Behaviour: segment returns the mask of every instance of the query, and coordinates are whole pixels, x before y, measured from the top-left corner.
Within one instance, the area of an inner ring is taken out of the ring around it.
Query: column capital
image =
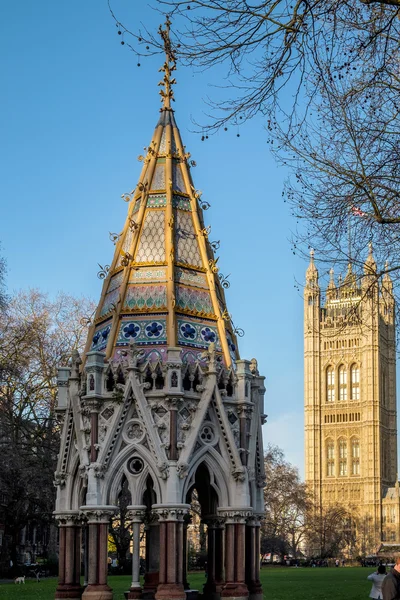
[[[146,512],[147,507],[144,505],[129,505],[127,508],[127,517],[133,522],[142,523],[144,519]]]
[[[264,513],[254,513],[249,517],[247,519],[246,524],[249,526],[255,527],[259,527],[261,526],[261,522],[265,517]]]
[[[218,515],[225,519],[225,524],[245,523],[248,518],[252,516],[253,512],[251,507],[222,507],[218,509]]]
[[[59,526],[65,527],[76,526],[80,526],[82,523],[82,514],[78,511],[67,510],[65,511],[59,511],[61,512],[56,511],[53,513],[55,518],[58,522]]]
[[[110,505],[106,505],[102,506],[84,506],[80,507],[81,512],[82,516],[86,519],[88,523],[109,523],[110,519],[117,511],[118,507]]]
[[[204,523],[210,528],[216,529],[223,528],[225,524],[225,518],[221,515],[208,515],[203,518],[202,519],[203,524]]]
[[[159,516],[159,521],[183,521],[185,515],[189,513],[191,508],[190,504],[152,504],[152,511]]]

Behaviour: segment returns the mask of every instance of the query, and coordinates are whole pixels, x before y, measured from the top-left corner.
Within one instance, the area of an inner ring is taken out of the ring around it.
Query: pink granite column
[[[107,563],[108,549],[108,530],[110,518],[114,512],[114,507],[81,507],[85,512],[88,521],[89,539],[88,572],[88,584],[82,596],[82,600],[112,600],[113,596],[111,588],[107,584],[108,567]]]
[[[244,510],[233,509],[225,511],[226,516],[225,533],[225,585],[221,593],[221,597],[226,598],[232,598],[246,600],[249,594],[247,586],[245,582],[245,520],[249,513]]]
[[[146,568],[142,597],[148,599],[153,599],[157,589],[160,579],[160,548],[162,541],[162,536],[164,539],[164,531],[161,531],[160,525],[158,521],[158,515],[152,512],[150,516],[150,521],[146,526]]]
[[[160,525],[160,575],[159,584],[155,596],[156,600],[185,600],[186,597],[183,584],[183,575],[184,571],[183,562],[183,519],[190,509],[190,505],[183,504],[181,505],[153,505],[153,509],[158,513]]]
[[[260,522],[256,515],[249,518],[246,525],[246,581],[249,591],[249,600],[262,600],[263,595],[261,583],[259,578],[260,568]]]
[[[218,519],[215,532],[215,577],[216,593],[220,595],[225,584],[225,572],[224,568],[225,558],[224,537],[225,533],[225,524],[223,519]]]
[[[80,583],[80,568],[81,546],[81,521],[79,513],[73,512],[57,515],[56,516],[59,522],[60,529],[59,544],[59,580],[55,595],[55,599],[74,598],[81,598],[82,590]]]
[[[216,529],[217,525],[214,519],[209,518],[205,521],[207,525],[207,580],[203,590],[203,595],[208,598],[212,598],[216,592]]]

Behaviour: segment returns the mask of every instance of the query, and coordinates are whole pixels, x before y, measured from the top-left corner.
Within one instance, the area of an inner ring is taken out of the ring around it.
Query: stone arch
[[[109,472],[112,476],[105,482],[105,490],[104,495],[106,499],[105,504],[114,504],[123,475],[128,478],[132,500],[132,504],[142,505],[142,498],[145,490],[147,477],[149,474],[152,478],[157,496],[161,500],[161,489],[159,483],[159,478],[157,475],[157,469],[152,456],[144,447],[132,444],[123,449],[110,466]],[[126,464],[128,458],[135,455],[143,460],[144,464],[143,470],[138,476],[133,476],[127,471]],[[134,486],[131,484],[135,482]]]
[[[67,510],[78,510],[81,505],[80,502],[81,478],[79,473],[79,469],[80,463],[79,453],[77,452],[72,462],[71,469],[71,476],[68,480],[66,491],[67,503]]]
[[[222,464],[223,461],[217,451],[214,448],[204,447],[194,457],[191,468],[186,479],[182,495],[182,502],[185,502],[189,492],[195,485],[195,479],[197,470],[203,462],[208,469],[210,476],[210,485],[216,492],[219,506],[226,506],[230,505],[230,499],[229,487],[226,476],[229,471],[226,464]]]

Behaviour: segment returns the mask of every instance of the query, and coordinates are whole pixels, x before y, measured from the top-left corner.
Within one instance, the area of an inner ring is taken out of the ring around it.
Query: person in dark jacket
[[[384,579],[382,584],[382,588],[383,600],[400,600],[400,557],[397,557],[396,562],[391,572]]]

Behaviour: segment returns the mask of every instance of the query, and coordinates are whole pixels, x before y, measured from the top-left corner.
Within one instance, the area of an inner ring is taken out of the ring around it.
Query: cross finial
[[[170,38],[170,28],[171,22],[168,15],[165,24],[165,28],[164,30],[160,24],[159,33],[163,40],[165,56],[165,63],[159,70],[164,72],[163,80],[158,84],[165,87],[160,91],[161,99],[163,103],[163,109],[170,110],[171,106],[170,101],[174,100],[174,96],[172,86],[176,83],[175,79],[171,77],[172,72],[176,69],[176,60],[175,53],[172,46]]]

